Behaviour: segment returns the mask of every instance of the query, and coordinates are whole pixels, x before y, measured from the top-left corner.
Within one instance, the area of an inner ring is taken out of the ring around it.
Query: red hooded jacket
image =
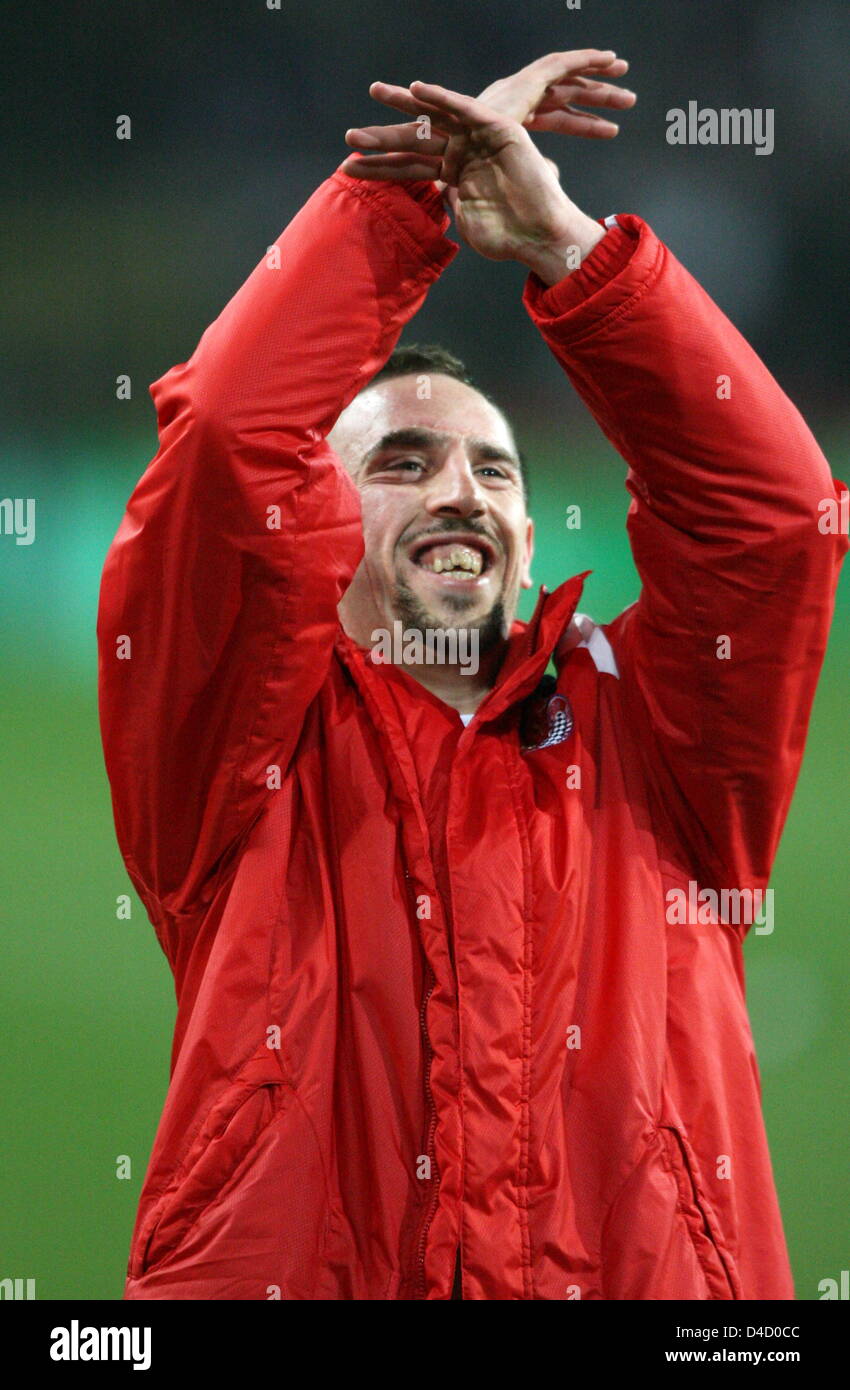
[[[843,495],[804,422],[739,333],[639,216],[622,215],[578,270],[550,289],[530,275],[523,299],[530,317],[629,470],[629,534],[642,585],[639,599],[605,629],[573,617],[584,575],[541,595],[530,624],[515,623],[501,674],[469,725],[400,669],[378,664],[342,632],[336,607],[363,553],[358,493],[325,439],[341,410],[379,369],[456,249],[434,184],[365,184],[336,171],[316,192],[202,338],[193,356],[153,385],[161,448],[136,488],[104,566],[99,622],[102,732],[121,852],[175,976],[178,1005],[170,1087],[141,1196],[125,1294],[128,1299],[448,1299],[459,1258],[465,1299],[790,1299],[793,1289],[762,1120],[758,1072],[744,998],[741,922],[723,921],[722,892],[764,890],[800,763],[846,538],[828,520]],[[674,892],[708,894],[698,915],[670,912]]]

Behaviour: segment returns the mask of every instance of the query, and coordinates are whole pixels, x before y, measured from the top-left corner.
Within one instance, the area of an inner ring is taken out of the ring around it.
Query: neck
[[[407,625],[399,619],[392,620],[390,626],[371,628],[365,624],[347,621],[343,601],[340,610],[343,626],[349,637],[361,647],[372,650],[375,660],[401,668],[439,699],[462,714],[473,714],[494,684],[508,649],[506,636],[488,643],[484,652],[480,650],[477,631],[465,629],[427,629],[424,636],[421,629]]]
[[[503,642],[482,656],[474,671],[470,665],[400,661],[394,662],[438,698],[461,714],[473,714],[494,685],[507,650],[507,643]]]
[[[511,623],[499,605],[482,628],[476,627],[430,625],[424,615],[416,613],[386,617],[373,612],[367,618],[354,602],[350,589],[339,603],[339,616],[346,634],[360,647],[372,651],[374,662],[401,668],[436,697],[461,714],[473,714],[495,684],[508,650]]]

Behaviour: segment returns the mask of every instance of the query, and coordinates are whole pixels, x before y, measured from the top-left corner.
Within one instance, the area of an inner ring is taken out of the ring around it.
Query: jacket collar
[[[542,585],[533,614],[528,623],[515,621],[512,626],[505,657],[494,685],[479,706],[470,726],[493,720],[536,688],[559,640],[570,623],[582,593],[585,579],[592,572],[588,570],[570,578],[551,592]],[[367,650],[360,647],[340,628],[337,640],[338,650],[349,667],[371,668]]]
[[[513,624],[506,655],[495,684],[477,710],[474,723],[492,720],[535,689],[544,673],[559,640],[570,623],[581,596],[585,580],[592,571],[588,570],[570,578],[551,592],[542,585],[534,612],[528,624],[517,621]]]

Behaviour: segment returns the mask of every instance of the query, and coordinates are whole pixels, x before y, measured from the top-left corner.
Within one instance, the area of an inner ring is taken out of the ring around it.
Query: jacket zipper
[[[419,1237],[417,1259],[417,1286],[420,1298],[424,1299],[426,1295],[425,1254],[427,1238],[439,1199],[439,1177],[434,1149],[434,1142],[437,1117],[430,1081],[430,1075],[433,1053],[427,1029],[426,1017],[427,1007],[436,984],[432,969],[429,963],[427,972],[431,979],[423,999],[420,1011],[420,1020],[425,1046],[425,1065],[424,1078],[428,1120],[426,1153],[431,1163],[431,1180],[433,1187]]]

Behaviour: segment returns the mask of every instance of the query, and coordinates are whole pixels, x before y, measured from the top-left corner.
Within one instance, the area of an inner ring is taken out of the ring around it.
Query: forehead
[[[361,393],[345,410],[331,433],[331,442],[341,452],[346,452],[351,462],[363,457],[386,433],[408,427],[424,428],[462,440],[482,440],[516,454],[516,447],[510,427],[501,412],[472,387],[442,374],[415,375],[410,374],[383,381]]]

